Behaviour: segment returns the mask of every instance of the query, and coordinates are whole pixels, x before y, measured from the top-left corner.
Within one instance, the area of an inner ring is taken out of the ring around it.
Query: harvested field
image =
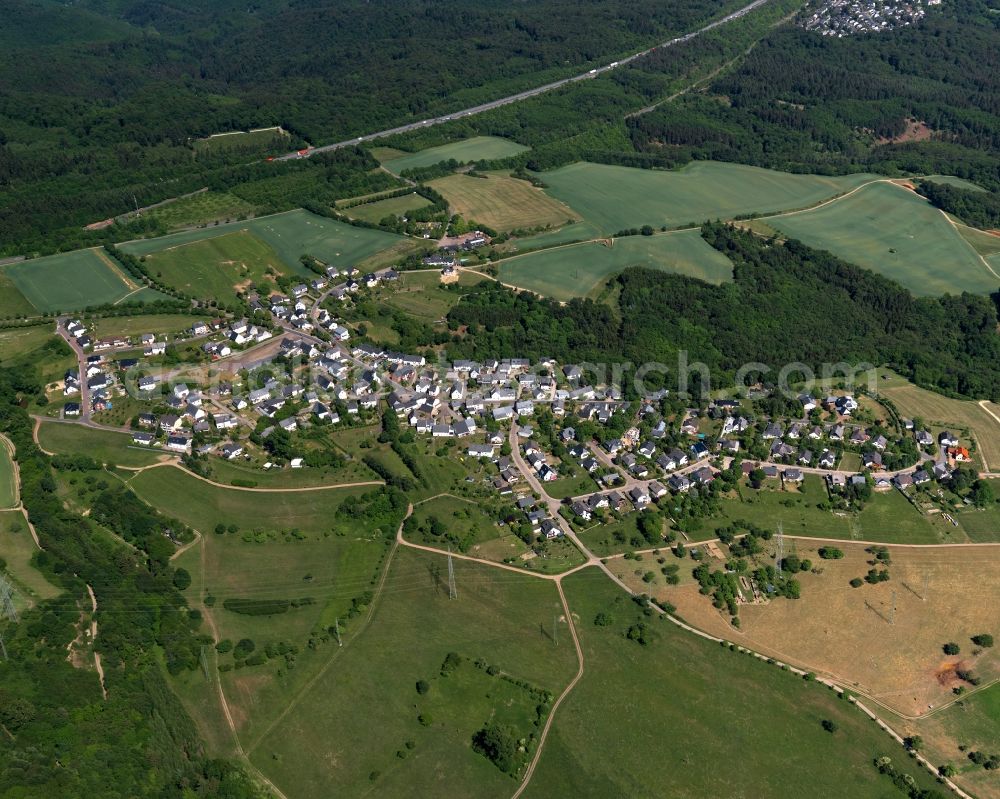
[[[580,217],[571,207],[553,198],[527,181],[514,178],[502,173],[488,173],[487,177],[475,177],[463,174],[452,175],[433,181],[429,185],[446,198],[453,212],[499,231],[505,231],[543,226],[557,226],[578,221]]]
[[[455,160],[462,163],[503,158],[523,152],[529,148],[507,139],[490,136],[478,136],[472,138],[422,150],[412,153],[404,153],[386,148],[377,148],[372,152],[382,159],[385,167],[396,174],[408,169],[417,169],[432,166],[443,161]]]

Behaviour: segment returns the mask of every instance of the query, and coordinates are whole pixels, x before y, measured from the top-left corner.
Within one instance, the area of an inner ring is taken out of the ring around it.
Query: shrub
[[[190,574],[185,568],[178,568],[174,573],[172,580],[173,584],[178,590],[183,591],[187,589],[191,585],[192,579]]]
[[[991,634],[984,633],[973,636],[971,639],[974,644],[981,647],[988,648],[994,646],[994,640]]]
[[[828,719],[824,719],[821,723],[822,728],[829,733],[834,733],[838,730],[838,725],[833,721]]]
[[[943,645],[942,649],[946,655],[956,655],[960,653],[960,648],[958,644],[953,642],[950,642]]]
[[[427,694],[431,686],[424,680],[417,680],[415,687],[418,694],[423,695]]]

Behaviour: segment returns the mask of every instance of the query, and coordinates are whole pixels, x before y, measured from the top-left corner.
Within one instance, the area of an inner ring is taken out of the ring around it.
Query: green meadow
[[[651,236],[632,236],[615,239],[611,248],[602,243],[590,242],[553,248],[507,259],[500,263],[500,280],[562,301],[590,294],[601,287],[609,276],[633,265],[686,275],[717,284],[732,279],[732,265],[726,257],[703,240],[698,229]]]
[[[1000,287],[1000,278],[990,272],[972,245],[967,243],[945,216],[916,194],[898,185],[882,182],[864,187],[853,194],[814,210],[768,218],[767,223],[787,236],[795,238],[812,247],[827,250],[845,260],[892,278],[920,296],[962,292],[989,293]]]
[[[772,212],[806,207],[845,192],[874,178],[870,175],[860,174],[838,177],[792,174],[742,165],[713,162],[695,162],[675,171],[647,170],[582,162],[544,173],[543,177],[549,193],[581,214],[585,220],[599,227],[605,235],[645,225],[674,227],[700,223],[710,219],[723,219],[743,214]]]
[[[383,161],[384,167],[397,174],[408,169],[417,169],[432,166],[443,161],[455,160],[463,163],[484,160],[490,160],[508,157],[525,151],[529,148],[506,139],[490,136],[478,136],[472,138],[401,155],[391,152],[387,154],[394,156]]]
[[[563,585],[580,635],[585,664],[583,678],[558,711],[541,759],[524,797],[670,797],[680,799],[710,797],[886,797],[898,795],[891,781],[877,772],[872,760],[886,754],[922,788],[934,787],[935,781],[908,758],[903,749],[856,709],[823,686],[681,630],[657,614],[646,615],[605,576],[592,567],[566,578]],[[627,638],[629,628],[641,635],[646,644]],[[837,729],[831,734],[822,727],[822,720],[832,721]]]

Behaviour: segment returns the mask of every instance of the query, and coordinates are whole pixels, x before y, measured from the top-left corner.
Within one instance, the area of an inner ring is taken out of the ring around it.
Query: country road
[[[582,73],[445,115],[403,125],[396,127],[309,149],[301,156],[298,151],[281,156],[274,160],[285,160],[309,156],[313,154],[335,150],[386,137],[418,130],[475,115],[546,93],[580,81],[592,79],[637,60],[658,50],[669,48],[695,38],[715,28],[745,16],[757,8],[766,4],[769,0],[755,0],[747,5],[694,31]]]

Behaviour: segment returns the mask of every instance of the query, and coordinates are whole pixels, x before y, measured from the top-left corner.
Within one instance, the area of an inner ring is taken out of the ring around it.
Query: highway
[[[755,9],[766,4],[769,0],[755,0],[747,5],[694,31],[594,69],[502,98],[446,115],[404,125],[317,147],[304,151],[298,151],[278,157],[274,160],[287,160],[347,147],[397,134],[401,134],[471,116],[546,93],[576,82],[595,78],[614,69],[619,68],[658,50],[665,49],[690,40],[706,32],[747,15]]]

